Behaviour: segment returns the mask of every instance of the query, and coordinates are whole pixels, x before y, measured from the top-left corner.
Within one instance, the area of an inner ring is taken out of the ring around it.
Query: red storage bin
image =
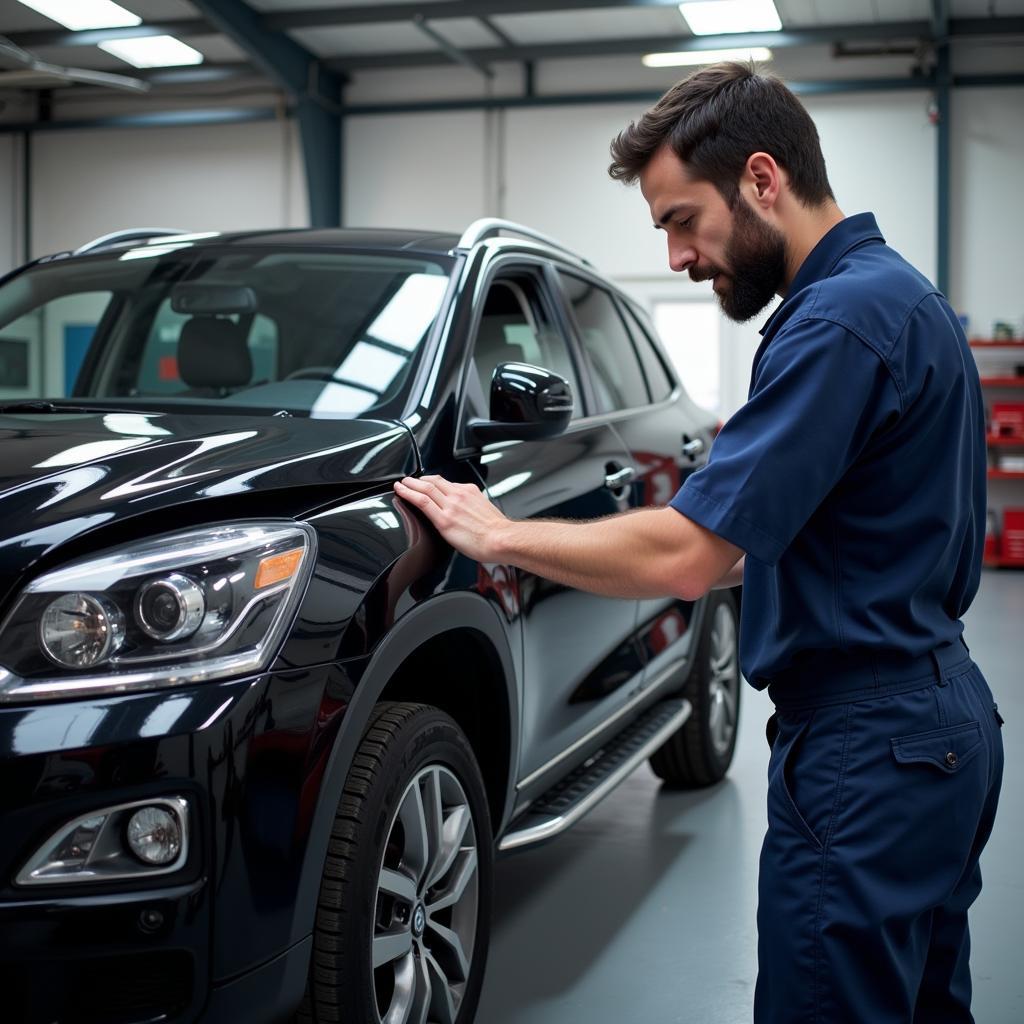
[[[1003,512],[1003,527],[1001,543],[1001,553],[1003,558],[1024,563],[1024,508],[1006,508]]]
[[[1016,402],[994,402],[991,409],[991,432],[997,436],[1024,438],[1024,403]]]

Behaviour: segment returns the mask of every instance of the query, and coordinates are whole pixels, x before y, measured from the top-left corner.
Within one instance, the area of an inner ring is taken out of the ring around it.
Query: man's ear
[[[747,189],[748,199],[754,204],[766,210],[775,205],[781,189],[783,172],[772,156],[764,152],[754,152],[748,159],[744,171],[742,188]]]

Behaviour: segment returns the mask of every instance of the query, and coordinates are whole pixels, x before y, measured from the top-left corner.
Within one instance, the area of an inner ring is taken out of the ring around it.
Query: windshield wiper
[[[71,403],[58,403],[46,400],[24,400],[16,402],[0,404],[0,413],[60,414],[65,413],[120,413],[125,411],[124,407],[115,407],[78,405]]]

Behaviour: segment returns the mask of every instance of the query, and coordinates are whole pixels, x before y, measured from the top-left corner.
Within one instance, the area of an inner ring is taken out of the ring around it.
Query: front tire
[[[668,785],[677,788],[699,788],[714,784],[724,777],[731,763],[735,748],[741,692],[738,652],[738,619],[735,601],[729,590],[710,591],[695,655],[695,663],[683,692],[694,708],[690,717],[650,758],[651,769]]]
[[[376,710],[354,760],[335,819],[319,897],[309,983],[297,1020],[301,1024],[468,1024],[473,1018],[480,995],[489,938],[493,848],[486,793],[471,747],[454,720],[436,708],[412,703],[381,703]]]

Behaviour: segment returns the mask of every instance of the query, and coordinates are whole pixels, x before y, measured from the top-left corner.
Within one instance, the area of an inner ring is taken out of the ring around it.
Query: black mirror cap
[[[492,377],[490,400],[490,420],[472,420],[469,426],[475,438],[481,442],[501,440],[537,440],[556,436],[564,431],[571,420],[574,404],[571,385],[562,377],[546,369],[529,364],[512,362],[499,364]]]

